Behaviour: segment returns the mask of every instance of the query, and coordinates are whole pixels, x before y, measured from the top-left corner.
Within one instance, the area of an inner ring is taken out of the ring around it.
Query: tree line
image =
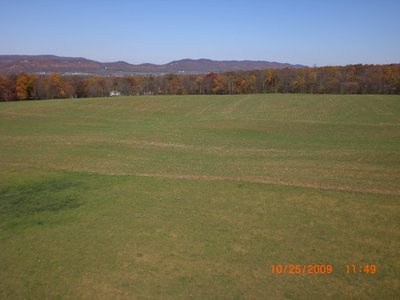
[[[261,93],[313,93],[336,94],[400,94],[400,64],[392,64],[390,65],[356,65],[328,67],[271,69],[254,71],[244,71],[190,75],[169,74],[165,75],[143,75],[119,77],[79,76],[63,76],[58,73],[47,75],[28,74],[0,75],[0,101],[100,97],[106,97],[112,95],[174,95],[197,94],[238,94]]]

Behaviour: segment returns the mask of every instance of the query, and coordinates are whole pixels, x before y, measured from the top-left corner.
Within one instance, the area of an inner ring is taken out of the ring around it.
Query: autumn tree
[[[123,95],[133,95],[133,89],[131,81],[131,79],[127,77],[123,78],[118,78],[118,86],[115,88]]]
[[[319,69],[319,83],[318,85],[319,87],[318,93],[339,93],[340,91],[340,79],[341,75],[338,71],[337,67],[324,67]]]
[[[16,85],[16,89],[17,97],[19,100],[24,100],[28,99],[27,89],[28,83],[28,77],[23,73],[21,73],[18,77]]]
[[[14,100],[17,98],[16,91],[16,87],[14,81],[11,79],[0,75],[0,101],[9,101]]]
[[[311,93],[312,94],[316,92],[318,88],[318,72],[317,68],[313,68],[308,70],[307,71],[305,77],[306,81],[307,93]]]
[[[36,98],[39,99],[51,99],[50,81],[50,77],[48,76],[38,76],[36,82],[35,88],[36,92]]]
[[[59,73],[52,73],[49,78],[50,98],[53,99],[65,98],[66,96],[65,89],[65,85],[61,76]]]
[[[277,92],[277,88],[279,80],[279,78],[276,70],[268,70],[267,73],[265,81],[266,92],[268,93],[271,92]]]
[[[234,90],[235,94],[240,94],[249,92],[248,91],[248,84],[247,80],[243,77],[243,74],[238,75],[234,82]]]
[[[257,82],[257,76],[256,78],[255,74],[250,74],[247,78],[247,92],[250,93],[254,93],[256,92]]]
[[[194,81],[194,91],[192,91],[196,94],[204,94],[204,81],[205,77],[202,75],[197,75]]]
[[[182,80],[180,76],[175,74],[169,74],[165,76],[166,82],[166,87],[165,87],[167,95],[168,94],[176,94],[174,95],[184,94]]]
[[[130,79],[132,88],[132,93],[138,95],[142,93],[143,93],[143,85],[144,79],[145,78],[136,76],[137,77],[133,77]]]
[[[226,94],[227,90],[227,88],[225,78],[222,74],[217,74],[213,80],[212,87],[212,92],[216,94]]]
[[[75,98],[84,98],[88,97],[87,94],[87,80],[84,79],[84,77],[76,76],[72,76],[68,78],[68,82],[71,88],[72,92],[72,97]]]
[[[20,100],[34,99],[35,97],[35,86],[36,76],[33,74],[27,75],[23,73],[22,73],[17,77],[16,88],[17,98]]]
[[[98,76],[93,76],[88,79],[87,84],[87,96],[90,97],[103,97],[108,96],[108,92],[106,88],[106,83],[104,79]]]
[[[384,88],[383,86],[384,93],[391,94],[395,93],[399,93],[400,89],[400,69],[399,65],[390,65],[385,67],[383,71],[383,76]]]
[[[88,97],[101,97],[108,96],[110,91],[115,89],[126,95],[187,94],[228,94],[251,93],[274,93],[278,92],[291,93],[364,93],[400,94],[400,63],[391,65],[355,65],[331,67],[309,68],[290,68],[253,71],[234,71],[223,73],[215,73],[192,75],[180,75],[176,74],[123,77],[77,76],[63,76],[58,73],[54,73],[49,76],[45,75],[24,74],[12,75],[0,75],[0,101],[31,99],[43,99],[75,97],[79,98]]]

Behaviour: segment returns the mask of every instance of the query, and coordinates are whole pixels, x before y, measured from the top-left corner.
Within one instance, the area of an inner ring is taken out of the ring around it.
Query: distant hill
[[[85,74],[108,75],[150,74],[163,74],[167,73],[190,74],[208,73],[211,72],[244,71],[273,68],[277,69],[306,67],[302,65],[295,65],[284,63],[261,61],[252,61],[248,60],[240,61],[217,61],[206,59],[186,59],[174,61],[166,64],[158,65],[149,63],[134,65],[123,61],[103,63],[83,58],[62,57],[50,55],[39,55],[35,56],[25,55],[0,55],[0,73],[5,74],[25,72],[26,73],[40,73],[45,74],[54,72],[58,72],[64,74]]]

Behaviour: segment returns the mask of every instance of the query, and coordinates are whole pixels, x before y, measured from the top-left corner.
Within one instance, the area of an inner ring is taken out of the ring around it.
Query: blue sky
[[[53,54],[63,56],[84,57],[101,61],[115,61],[122,60],[132,63],[164,63],[185,58],[207,58],[221,60],[264,60],[322,66],[327,65],[342,65],[360,63],[382,64],[387,63],[400,63],[400,0],[361,1],[357,0],[265,0],[225,1],[211,0],[193,1],[167,0],[163,1],[93,0],[46,1],[0,0],[0,54]]]

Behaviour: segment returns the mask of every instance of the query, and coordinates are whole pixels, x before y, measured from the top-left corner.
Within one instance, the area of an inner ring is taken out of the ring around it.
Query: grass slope
[[[109,298],[172,298],[264,299],[333,298],[393,299],[399,294],[400,208],[400,96],[272,95],[240,95],[236,96],[171,96],[0,103],[0,299]],[[310,264],[333,264],[332,275],[273,275],[270,265],[279,263]],[[345,264],[377,264],[378,274],[346,274]]]

